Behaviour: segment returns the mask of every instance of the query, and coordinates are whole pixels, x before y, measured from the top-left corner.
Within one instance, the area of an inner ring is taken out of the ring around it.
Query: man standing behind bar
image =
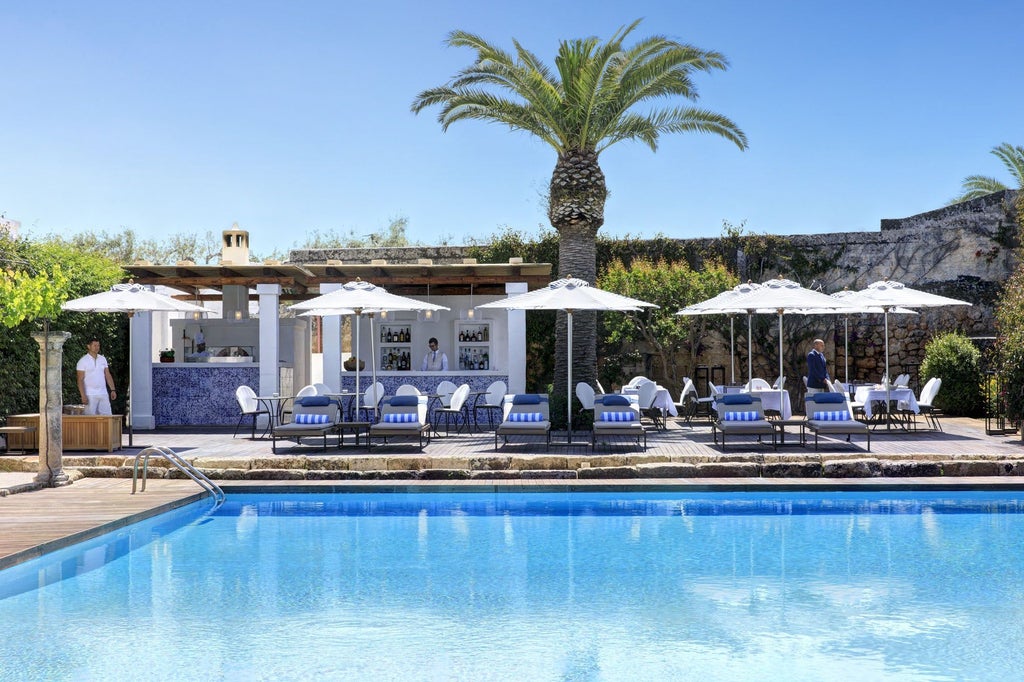
[[[82,403],[86,405],[84,415],[111,415],[111,400],[116,398],[114,383],[106,358],[99,354],[100,346],[100,340],[94,337],[87,342],[87,353],[77,362],[77,383]]]
[[[429,350],[424,357],[422,365],[421,371],[448,371],[448,359],[444,352],[438,350],[438,339],[431,337],[428,342]]]
[[[814,339],[812,350],[807,354],[807,394],[813,394],[827,390],[827,386],[825,382],[830,379],[827,368],[827,362],[823,353],[824,349],[824,341],[820,339]]]

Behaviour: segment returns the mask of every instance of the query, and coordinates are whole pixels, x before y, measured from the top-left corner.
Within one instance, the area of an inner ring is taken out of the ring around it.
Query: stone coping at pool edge
[[[406,455],[281,455],[249,458],[185,457],[197,468],[214,480],[230,481],[293,480],[441,480],[562,479],[771,478],[866,478],[1024,476],[1024,458],[1009,458],[1004,455],[962,453],[955,458],[940,454],[871,456],[862,452],[829,452],[698,455],[662,455],[639,453],[631,454],[541,455],[482,455],[475,457],[441,457]],[[116,454],[83,456],[65,456],[64,467],[76,477],[103,478],[132,478],[134,458]],[[36,456],[9,456],[0,458],[0,472],[35,472],[39,462]],[[178,469],[170,468],[162,458],[152,457],[148,472],[149,478],[186,478]]]

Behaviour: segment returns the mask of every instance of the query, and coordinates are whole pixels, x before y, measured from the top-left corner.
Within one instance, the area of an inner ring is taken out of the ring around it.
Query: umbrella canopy
[[[107,291],[68,301],[61,306],[64,310],[81,312],[126,313],[133,315],[138,312],[160,311],[183,312],[211,312],[207,308],[157,293],[141,285],[133,283],[116,284]],[[133,445],[133,422],[131,406],[133,382],[131,356],[129,352],[129,387],[127,399],[127,419],[129,430],[129,446]]]
[[[129,313],[144,311],[212,312],[206,308],[157,293],[141,285],[131,283],[115,285],[108,291],[68,301],[61,307],[65,310],[83,312]]]
[[[924,308],[950,306],[972,306],[969,302],[946,297],[907,287],[903,283],[886,279],[874,282],[864,289],[856,292],[850,299],[858,303],[882,307],[885,325],[884,329],[886,346],[885,355],[885,378],[887,384],[889,377],[889,348],[888,315],[897,308]]]
[[[866,302],[858,303],[859,292],[846,289],[830,294],[831,297],[857,305],[856,309],[843,310],[815,309],[807,309],[800,311],[804,314],[844,314],[844,381],[849,383],[848,366],[849,351],[848,346],[849,339],[848,328],[849,315],[858,313],[871,314],[882,314],[886,312],[881,306],[871,305]],[[889,312],[897,314],[918,314],[913,310],[901,307],[889,310]]]
[[[346,283],[339,289],[288,307],[292,310],[303,311],[320,309],[329,310],[343,310],[360,314],[366,309],[382,311],[434,310],[432,311],[449,310],[449,308],[390,293],[381,287],[362,280],[357,280]],[[344,314],[339,311],[331,314]]]
[[[578,278],[567,277],[552,282],[546,287],[475,307],[480,308],[495,308],[529,310],[561,310],[567,312],[567,352],[568,358],[567,401],[567,424],[569,439],[571,443],[572,385],[572,315],[575,310],[633,311],[648,307],[658,308],[657,305],[593,287],[587,282]]]
[[[357,360],[355,367],[355,391],[358,397],[360,391],[359,346],[359,322],[362,315],[367,313],[371,322],[371,367],[374,383],[376,383],[376,352],[373,347],[373,318],[376,313],[387,311],[449,310],[450,308],[390,293],[383,288],[366,281],[354,280],[333,291],[288,307],[301,314],[338,315],[355,314],[355,356]]]
[[[734,316],[740,311],[732,310],[722,310],[723,305],[727,306],[730,301],[761,286],[752,282],[742,283],[731,289],[722,292],[712,298],[686,307],[677,312],[676,315],[688,316],[725,314],[729,317],[730,327],[730,383],[735,384],[735,351],[734,328]],[[748,339],[748,353],[749,351],[749,337]],[[749,318],[748,320],[748,333],[749,331]]]
[[[780,277],[763,283],[757,288],[753,288],[747,293],[722,303],[723,312],[727,311],[744,312],[748,313],[748,345],[751,341],[749,320],[753,313],[774,313],[778,315],[779,331],[779,376],[784,376],[783,361],[783,317],[785,313],[801,314],[804,309],[847,310],[855,308],[853,304],[801,286],[797,282]],[[752,377],[752,360],[748,352],[748,382]]]

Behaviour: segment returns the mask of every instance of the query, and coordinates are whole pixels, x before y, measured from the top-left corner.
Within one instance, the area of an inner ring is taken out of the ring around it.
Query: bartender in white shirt
[[[424,357],[422,364],[421,371],[448,371],[448,359],[444,352],[438,350],[438,340],[432,336],[428,342],[429,350]]]

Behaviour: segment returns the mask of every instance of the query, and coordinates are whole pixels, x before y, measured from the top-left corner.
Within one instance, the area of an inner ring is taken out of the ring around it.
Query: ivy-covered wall
[[[1015,191],[1007,191],[906,218],[881,220],[880,230],[791,236],[756,234],[729,225],[720,237],[699,239],[673,239],[669,237],[598,239],[598,265],[641,256],[651,260],[684,260],[695,268],[711,257],[726,263],[743,280],[762,281],[780,274],[828,294],[845,288],[858,289],[887,277],[916,288],[972,302],[973,306],[922,311],[919,315],[890,318],[890,373],[902,372],[905,365],[914,374],[923,357],[925,344],[937,332],[958,330],[969,336],[987,337],[995,334],[993,307],[1002,286],[1016,269],[1016,247],[1020,244]],[[482,262],[506,262],[509,256],[522,256],[526,261],[554,263],[557,272],[557,235],[546,230],[532,241],[512,231],[501,235],[494,246],[426,247],[292,252],[290,259],[296,262],[322,262],[330,258],[367,262],[376,257],[396,263],[431,257],[436,263],[457,261],[464,257],[476,257]],[[812,338],[823,337],[838,378],[843,378],[843,319],[839,316],[785,316],[785,363],[792,387],[804,372],[803,359]],[[881,315],[856,315],[849,318],[851,380],[879,381],[883,370],[885,341]],[[753,362],[755,375],[773,378],[777,371],[777,324],[774,316],[758,316],[753,321]],[[711,366],[729,364],[728,322],[719,325],[719,342],[707,344],[696,363]],[[746,319],[736,318],[737,378],[746,376]],[[541,342],[530,347],[543,352],[549,345]],[[550,357],[530,366],[547,367]]]

